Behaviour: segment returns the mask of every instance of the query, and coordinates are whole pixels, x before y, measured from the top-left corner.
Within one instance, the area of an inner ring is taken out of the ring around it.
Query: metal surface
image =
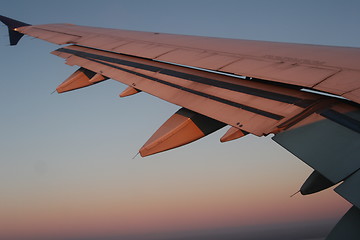
[[[272,86],[267,84],[203,71],[176,66],[154,61],[76,46],[70,46],[55,51],[52,53],[61,57],[70,59],[71,64],[76,64],[138,89],[159,97],[165,100],[184,107],[259,136],[270,133],[281,123],[303,111],[304,107],[300,102],[313,101],[320,97],[313,94],[293,90],[278,86]]]
[[[220,141],[222,142],[226,142],[230,141],[246,136],[248,133],[241,130],[237,128],[233,127],[232,127],[221,137]]]
[[[334,183],[337,183],[343,180],[355,171],[360,168],[360,162],[358,157],[360,156],[360,140],[359,133],[353,131],[333,121],[326,119],[324,120],[279,133],[273,137],[275,141],[316,170],[325,177]]]
[[[360,218],[360,210],[357,208],[353,206],[342,218],[337,224],[327,237],[326,240],[359,240],[360,238],[360,230],[359,226]]]
[[[57,44],[73,43],[100,49],[142,57],[209,69],[218,70],[254,77],[259,77],[267,80],[309,87],[314,87],[319,90],[335,94],[340,94],[360,104],[359,90],[360,82],[358,78],[360,70],[360,48],[321,46],[301,44],[267,42],[235,39],[225,39],[205,37],[154,33],[80,26],[64,24],[49,24],[47,25],[26,26],[16,29],[21,33],[36,37]],[[350,80],[345,80],[341,82],[342,87],[348,92],[340,91],[334,86],[344,75],[350,74]]]
[[[178,111],[165,122],[152,136],[143,146],[139,151],[142,157],[161,152],[174,148],[179,147],[199,139],[225,126],[225,124],[200,114],[194,112],[183,108]]]
[[[302,186],[301,185],[300,191],[302,195],[306,195],[315,193],[326,189],[334,185],[334,183],[330,181],[330,180],[326,178],[317,171],[315,170],[306,180]]]
[[[126,88],[119,96],[121,97],[125,97],[133,95],[137,93],[141,92],[141,91],[133,87],[130,86]]]
[[[346,199],[358,208],[360,209],[360,170],[358,170],[348,178],[341,184],[335,188],[335,191]]]
[[[96,74],[96,73],[89,70],[81,67],[76,71],[61,84],[55,90],[59,93],[70,91],[88,86],[95,84],[90,81],[90,79],[92,79]]]

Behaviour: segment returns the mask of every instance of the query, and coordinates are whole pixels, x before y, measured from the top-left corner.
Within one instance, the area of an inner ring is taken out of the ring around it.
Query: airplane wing
[[[66,64],[79,66],[78,70],[56,88],[58,93],[66,92],[95,84],[108,79],[112,79],[126,84],[128,88],[119,95],[124,97],[141,92],[145,92],[182,107],[160,127],[139,151],[143,157],[178,147],[203,137],[227,125],[231,126],[227,133],[221,138],[222,143],[250,134],[262,137],[273,133],[273,140],[291,152],[314,169],[312,173],[300,189],[301,194],[311,194],[340,183],[334,190],[354,205],[332,231],[327,239],[360,239],[360,195],[358,189],[360,182],[360,67],[360,48],[322,46],[193,36],[89,27],[67,24],[32,25],[2,16],[0,20],[9,28],[10,45],[16,45],[23,35],[27,35],[64,46],[51,53],[65,59]]]

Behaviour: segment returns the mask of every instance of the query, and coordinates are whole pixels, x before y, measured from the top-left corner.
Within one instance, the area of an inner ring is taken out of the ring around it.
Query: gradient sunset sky
[[[60,47],[59,46],[25,36],[16,47],[9,46],[6,26],[0,26],[0,240],[57,239],[61,240],[159,239],[186,237],[232,233],[239,239],[247,234],[253,236],[268,231],[275,235],[294,228],[302,232],[304,237],[321,238],[351,206],[331,189],[311,196],[289,196],[298,190],[312,169],[267,137],[247,136],[241,139],[222,144],[219,140],[227,129],[223,129],[191,145],[145,158],[133,157],[156,129],[176,111],[179,107],[143,93],[122,99],[117,96],[127,86],[111,80],[84,89],[62,94],[49,94],[78,68],[64,65],[64,60],[48,53]],[[360,20],[360,1],[307,0],[297,1],[183,0],[76,1],[31,1],[1,0],[0,14],[32,24],[63,23],[134,30],[233,38],[329,45],[360,47],[360,33],[358,29]]]

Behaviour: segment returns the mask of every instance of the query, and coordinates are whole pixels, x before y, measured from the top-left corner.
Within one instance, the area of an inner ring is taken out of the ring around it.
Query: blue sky
[[[330,227],[348,208],[347,202],[330,190],[314,196],[289,198],[300,186],[312,170],[269,139],[249,136],[223,145],[219,141],[225,130],[220,131],[188,146],[146,158],[132,158],[156,129],[179,108],[144,93],[123,99],[117,96],[126,86],[114,81],[108,81],[86,89],[58,95],[50,93],[77,68],[65,65],[63,60],[48,53],[60,47],[40,40],[24,37],[16,48],[8,46],[7,28],[0,26],[0,64],[1,68],[0,89],[0,190],[2,194],[0,201],[0,239],[23,239],[19,231],[27,236],[37,238],[58,237],[62,239],[89,239],[128,234],[139,235],[235,228],[270,225],[281,226],[286,223],[307,222],[322,224],[326,221]],[[2,0],[0,14],[32,24],[63,23],[136,30],[219,37],[360,47],[360,34],[358,30],[360,2],[356,1],[217,1],[108,1],[12,1]]]

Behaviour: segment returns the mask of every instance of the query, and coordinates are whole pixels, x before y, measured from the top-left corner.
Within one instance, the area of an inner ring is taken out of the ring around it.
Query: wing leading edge
[[[272,134],[275,141],[315,169],[300,190],[302,194],[310,194],[340,183],[334,190],[354,205],[329,235],[327,239],[340,239],[344,236],[348,236],[352,239],[360,239],[359,227],[355,222],[360,223],[360,197],[357,189],[360,182],[360,68],[358,64],[360,60],[360,49],[354,48],[333,47],[200,37],[98,28],[64,24],[31,25],[2,16],[0,20],[9,27],[10,45],[16,45],[24,34],[62,45],[70,45],[55,50],[53,54],[65,59],[67,64],[81,67],[57,88],[58,93],[69,91],[89,86],[111,78],[129,86],[120,96],[125,97],[142,91],[183,107],[168,119],[139,151],[142,156],[146,156],[181,146],[203,137],[227,125],[232,126],[220,141],[225,142],[250,134],[261,136]],[[319,90],[347,98],[348,100],[301,90],[303,88]]]

